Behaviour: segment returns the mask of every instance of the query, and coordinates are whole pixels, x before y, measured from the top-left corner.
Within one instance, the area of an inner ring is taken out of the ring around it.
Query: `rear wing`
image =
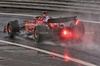
[[[76,19],[77,16],[72,16],[74,17],[68,17],[56,18],[50,19],[49,18],[48,23],[60,23],[69,22],[73,20],[77,20]]]

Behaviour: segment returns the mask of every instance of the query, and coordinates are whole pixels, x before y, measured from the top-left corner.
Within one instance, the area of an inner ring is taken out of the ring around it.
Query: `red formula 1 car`
[[[8,22],[7,27],[7,31],[9,36],[12,38],[17,35],[20,35],[21,31],[21,30],[25,29],[26,32],[25,35],[27,34],[27,36],[30,35],[32,35],[34,40],[37,42],[43,41],[47,39],[48,38],[58,39],[59,38],[61,40],[69,40],[69,39],[73,40],[77,40],[82,39],[83,36],[85,31],[84,28],[84,26],[82,22],[80,22],[77,18],[76,20],[76,16],[71,17],[53,18],[50,17],[47,22],[45,22],[43,17],[39,16],[40,17],[35,17],[33,21],[24,21],[24,23],[18,24],[18,21],[17,20],[11,21]],[[6,29],[6,28],[4,29],[5,31]]]

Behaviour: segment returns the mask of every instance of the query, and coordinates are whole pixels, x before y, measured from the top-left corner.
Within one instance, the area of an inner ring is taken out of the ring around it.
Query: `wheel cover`
[[[39,31],[35,30],[35,39],[38,39],[38,32]]]
[[[78,27],[74,28],[75,34],[74,32],[74,36],[77,40],[78,39],[82,37],[82,32],[81,27],[76,26]]]
[[[8,28],[8,33],[11,34],[12,30],[11,25],[9,25]]]
[[[75,31],[75,36],[74,34],[75,38],[79,38],[80,33],[79,32],[76,28]]]

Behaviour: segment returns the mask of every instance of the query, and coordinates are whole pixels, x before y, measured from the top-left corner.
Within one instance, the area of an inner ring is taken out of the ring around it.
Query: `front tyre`
[[[19,34],[19,28],[18,21],[16,20],[14,21],[12,21],[8,22],[7,26],[8,36],[9,34],[10,38],[14,38],[15,34],[16,36],[18,32]]]

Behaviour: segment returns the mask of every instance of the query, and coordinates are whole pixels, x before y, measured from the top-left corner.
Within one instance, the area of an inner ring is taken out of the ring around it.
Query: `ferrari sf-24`
[[[82,39],[82,38],[84,35],[85,30],[84,28],[84,24],[77,19],[76,20],[76,16],[68,17],[63,17],[55,18],[49,17],[49,18],[46,22],[45,19],[43,16],[37,16],[35,17],[34,17],[32,21],[30,21],[26,20],[19,24],[17,20],[11,21],[8,22],[7,26],[5,26],[4,31],[4,32],[7,31],[10,38],[14,38],[16,36],[20,35],[22,31],[20,30],[24,30],[26,31],[25,35],[29,36],[32,35],[34,40],[37,42],[45,41],[46,39],[50,38],[54,39],[67,40],[65,41],[70,40],[77,40],[75,41]]]

